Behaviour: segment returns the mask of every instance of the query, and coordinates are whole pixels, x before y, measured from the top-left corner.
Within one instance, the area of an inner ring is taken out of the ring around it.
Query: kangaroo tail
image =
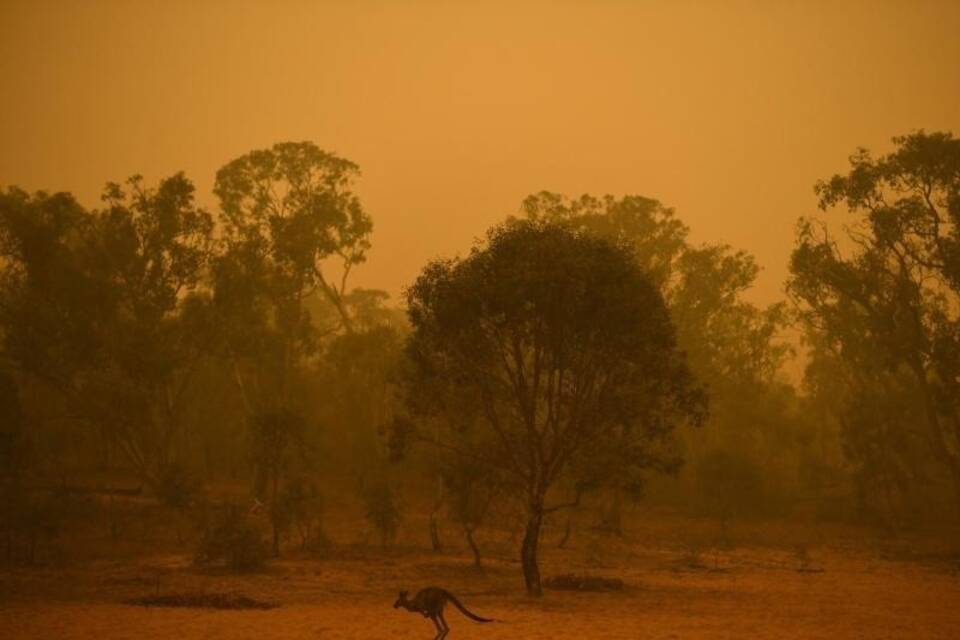
[[[463,604],[452,594],[448,592],[448,597],[457,609],[467,617],[480,623],[493,622],[493,620],[491,619],[481,617],[467,610]]]

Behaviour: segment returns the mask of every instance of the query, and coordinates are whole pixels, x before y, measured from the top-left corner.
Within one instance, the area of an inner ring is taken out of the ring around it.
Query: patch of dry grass
[[[485,571],[474,571],[468,549],[449,529],[444,554],[427,551],[426,525],[412,517],[397,546],[385,552],[359,543],[359,523],[342,518],[331,531],[336,542],[323,557],[290,553],[261,573],[249,575],[200,570],[192,565],[189,554],[166,553],[37,569],[0,572],[0,637],[12,640],[46,638],[61,640],[193,640],[206,639],[253,640],[433,638],[433,627],[421,617],[391,608],[397,591],[435,585],[452,590],[472,612],[504,622],[479,625],[448,610],[452,638],[496,640],[599,639],[804,638],[908,638],[953,640],[960,625],[960,579],[956,574],[948,536],[878,540],[869,530],[784,523],[745,523],[732,528],[730,545],[717,546],[712,523],[647,513],[633,520],[624,538],[605,537],[585,527],[576,528],[565,550],[555,547],[561,531],[548,528],[543,542],[543,575],[604,575],[620,577],[627,587],[614,592],[550,591],[540,600],[526,597],[509,531],[484,531]],[[131,606],[122,603],[160,594],[243,594],[252,601],[281,605],[274,610]]]

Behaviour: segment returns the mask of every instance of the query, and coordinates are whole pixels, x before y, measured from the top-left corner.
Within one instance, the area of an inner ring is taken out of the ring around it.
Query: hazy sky
[[[960,1],[928,2],[520,2],[252,2],[224,1],[0,2],[0,185],[70,191],[93,206],[104,182],[140,172],[152,180],[183,169],[197,184],[203,204],[214,204],[210,191],[216,168],[248,150],[287,140],[308,140],[359,163],[364,175],[357,188],[375,221],[374,248],[354,283],[400,292],[429,258],[465,250],[488,226],[515,211],[525,194],[545,189],[571,194],[643,194],[672,206],[693,229],[695,241],[721,241],[753,252],[764,269],[754,299],[765,302],[780,297],[796,218],[814,210],[813,182],[844,167],[846,157],[858,144],[885,151],[891,136],[916,129],[960,131]]]

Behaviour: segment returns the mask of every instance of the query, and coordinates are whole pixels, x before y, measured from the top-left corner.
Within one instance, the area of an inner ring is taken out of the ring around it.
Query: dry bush
[[[386,547],[395,541],[397,532],[402,516],[397,500],[390,485],[386,483],[376,483],[362,491],[365,508],[365,514],[367,519],[380,535],[382,547]]]
[[[229,505],[225,507],[211,509],[214,513],[208,515],[201,540],[194,559],[197,565],[212,565],[221,564],[238,573],[252,572],[262,570],[267,562],[268,550],[261,531],[251,522],[242,509],[235,505]]]
[[[199,483],[196,479],[183,465],[173,464],[163,468],[160,474],[155,492],[158,499],[161,503],[181,511],[187,510],[200,488]]]

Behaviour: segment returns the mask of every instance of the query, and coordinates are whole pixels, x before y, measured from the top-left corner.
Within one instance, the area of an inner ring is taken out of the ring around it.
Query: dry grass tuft
[[[547,578],[542,585],[548,589],[560,590],[583,591],[597,591],[601,592],[622,590],[624,586],[624,582],[618,578],[608,578],[597,576],[590,576],[570,574],[564,574]]]

